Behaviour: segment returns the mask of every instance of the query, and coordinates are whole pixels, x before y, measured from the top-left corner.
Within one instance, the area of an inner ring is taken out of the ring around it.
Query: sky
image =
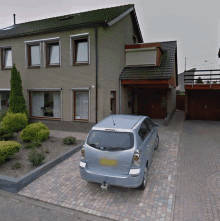
[[[0,0],[1,7],[0,20],[0,29],[13,25],[13,14],[16,14],[16,24],[20,23],[58,16],[86,11],[129,4],[134,4],[138,20],[142,34],[145,43],[163,41],[170,41],[177,40],[177,45],[178,73],[184,72],[186,64],[186,71],[192,68],[203,69],[220,69],[220,58],[218,58],[218,52],[220,45],[220,0],[214,0],[205,1],[197,0],[186,0],[182,1],[176,0],[113,0],[109,1],[99,0],[82,0],[78,1],[74,0],[39,0],[35,2],[28,0],[8,0],[6,1]]]

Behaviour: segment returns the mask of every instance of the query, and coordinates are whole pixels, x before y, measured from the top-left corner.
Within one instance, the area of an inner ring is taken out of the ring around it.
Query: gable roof
[[[177,42],[175,41],[170,41],[166,42],[160,42],[161,47],[163,51],[163,55],[161,56],[160,65],[158,66],[145,66],[125,67],[123,70],[119,78],[120,79],[170,79],[172,76],[173,67],[174,63],[177,59],[176,60],[177,48]]]
[[[132,17],[133,23],[136,27],[135,28],[139,38],[140,42],[144,42],[143,41],[137,18],[135,13],[134,4],[129,4],[115,7],[101,9],[84,12],[80,13],[72,14],[40,20],[17,24],[11,26],[0,30],[0,38],[8,38],[22,36],[39,33],[51,31],[65,30],[66,29],[71,28],[71,29],[83,26],[93,26],[95,25],[110,26],[112,25],[125,16],[130,13]]]

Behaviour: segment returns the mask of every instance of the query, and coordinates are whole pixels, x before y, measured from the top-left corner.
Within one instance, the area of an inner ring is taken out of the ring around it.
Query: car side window
[[[147,126],[148,124],[151,132],[154,128],[154,124],[151,119],[147,118],[145,119]]]
[[[148,126],[145,121],[141,124],[141,126],[139,132],[138,131],[140,138],[141,136],[142,141],[143,139],[144,141],[150,132],[150,130]]]

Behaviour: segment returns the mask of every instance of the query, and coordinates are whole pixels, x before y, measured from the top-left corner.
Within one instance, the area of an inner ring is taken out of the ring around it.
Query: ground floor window
[[[89,120],[89,92],[87,91],[74,91],[74,120]]]
[[[31,106],[31,116],[34,117],[43,117],[56,118],[60,118],[60,92],[50,92],[47,91],[43,92],[30,92]]]
[[[110,94],[110,114],[116,114],[116,92],[115,91],[111,91]]]
[[[0,91],[0,112],[2,112],[7,111],[9,107],[9,103],[10,91]]]

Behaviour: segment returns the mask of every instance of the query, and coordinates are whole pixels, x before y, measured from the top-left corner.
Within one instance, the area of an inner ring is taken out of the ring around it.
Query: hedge
[[[21,146],[21,144],[17,142],[13,141],[0,141],[0,164],[2,164],[7,159],[11,159],[15,153],[16,153],[20,150]]]

